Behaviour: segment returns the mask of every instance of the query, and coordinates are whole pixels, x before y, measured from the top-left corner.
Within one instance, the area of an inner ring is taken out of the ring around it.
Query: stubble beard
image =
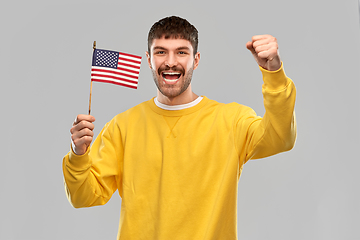
[[[157,71],[153,69],[151,69],[153,76],[154,81],[159,91],[165,96],[169,98],[173,98],[178,96],[185,92],[191,83],[194,67],[193,65],[183,76],[180,76],[184,79],[179,89],[177,89],[180,82],[177,82],[179,83],[173,85],[169,84],[164,84],[161,76],[160,69]]]

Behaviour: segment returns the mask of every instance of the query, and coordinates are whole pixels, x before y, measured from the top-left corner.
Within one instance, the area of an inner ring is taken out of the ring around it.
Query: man
[[[201,54],[197,52],[198,36],[197,29],[185,20],[178,17],[169,17],[161,20],[153,25],[149,32],[147,58],[157,89],[157,97],[136,106],[114,117],[103,129],[89,149],[93,137],[94,117],[89,115],[78,115],[71,129],[73,145],[71,151],[64,157],[63,166],[66,190],[69,200],[74,207],[87,207],[105,204],[117,189],[122,199],[118,239],[151,239],[155,240],[184,239],[237,239],[236,221],[237,211],[237,186],[243,166],[250,159],[261,158],[292,149],[296,136],[296,130],[294,113],[295,89],[293,82],[285,75],[278,53],[277,39],[269,35],[254,36],[246,45],[259,65],[264,79],[263,92],[266,112],[263,118],[257,116],[251,108],[235,103],[223,104],[195,94],[191,88],[192,73],[198,66]]]

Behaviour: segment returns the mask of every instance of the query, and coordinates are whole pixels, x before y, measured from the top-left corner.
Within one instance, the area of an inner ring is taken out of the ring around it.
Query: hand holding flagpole
[[[135,89],[137,89],[138,80],[141,62],[141,56],[118,52],[113,51],[96,49],[96,41],[94,41],[93,48],[90,91],[89,104],[89,111],[88,115],[83,114],[79,114],[76,118],[70,131],[71,132],[72,148],[75,154],[80,155],[85,154],[92,141],[94,133],[93,132],[95,118],[90,115],[91,111],[92,83],[94,81],[99,82],[110,83]]]

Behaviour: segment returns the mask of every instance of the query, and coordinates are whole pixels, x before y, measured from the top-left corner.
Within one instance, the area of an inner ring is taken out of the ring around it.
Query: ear
[[[198,52],[195,54],[194,63],[194,70],[198,67],[200,59],[200,52]]]
[[[146,53],[147,60],[149,65],[149,68],[152,69],[151,62],[150,53],[149,55],[148,51],[144,52]]]

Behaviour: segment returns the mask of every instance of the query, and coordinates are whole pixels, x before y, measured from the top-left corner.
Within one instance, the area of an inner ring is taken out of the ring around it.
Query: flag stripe
[[[118,85],[127,87],[135,89],[137,89],[137,86],[134,86],[118,82],[109,80],[99,80],[95,82],[110,83]]]
[[[113,78],[118,80],[122,80],[132,83],[136,84],[138,83],[137,79],[130,78],[125,76],[118,76],[114,74],[106,74],[96,73],[92,73],[91,76],[92,79],[103,77],[106,78]]]
[[[136,79],[139,78],[139,72],[133,71],[126,69],[122,68],[116,69],[110,68],[96,67],[92,67],[91,72],[100,72],[105,73],[103,72],[111,73],[119,75],[124,74],[129,75],[129,77],[136,78]]]
[[[130,86],[134,88],[137,88],[137,84],[126,82],[128,81],[117,80],[113,78],[108,78],[98,77],[100,78],[96,78],[92,79],[92,81],[99,82],[111,83],[118,84],[124,86],[125,86],[125,85],[130,87]]]
[[[119,56],[119,62],[124,62],[130,64],[134,64],[136,66],[140,66],[141,62],[133,60],[127,59],[128,58],[123,58]]]
[[[130,54],[119,52],[119,55],[123,55],[129,57],[136,58],[134,59],[139,59],[141,62],[142,57],[140,56],[138,56]]]
[[[139,71],[135,71],[131,70],[127,67],[125,66],[121,66],[123,67],[118,67],[117,70],[122,71],[128,72],[128,74],[137,75],[138,76],[139,75]]]
[[[127,64],[126,62],[122,62],[120,59],[118,62],[118,67],[121,66],[125,66],[129,68],[131,70],[132,70],[136,71],[140,69],[140,65],[136,66],[132,64]]]
[[[122,55],[119,55],[119,59],[120,58],[133,61],[136,63],[140,63],[139,64],[141,63],[141,59],[140,61],[139,59],[126,56]]]

